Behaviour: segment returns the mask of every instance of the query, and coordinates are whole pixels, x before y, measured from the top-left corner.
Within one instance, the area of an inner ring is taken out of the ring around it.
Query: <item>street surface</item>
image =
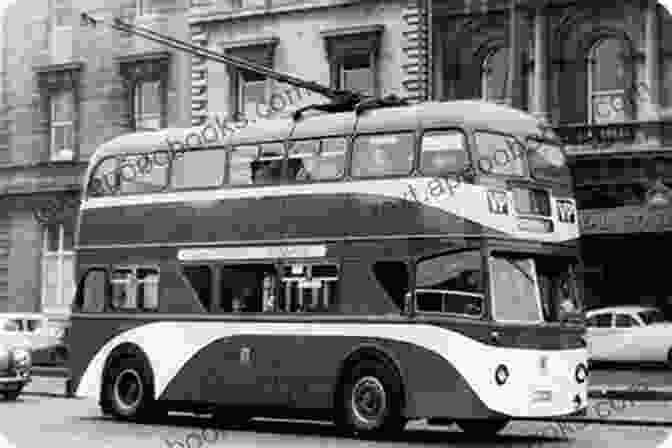
[[[543,422],[511,422],[501,435],[490,438],[469,438],[455,427],[429,427],[423,424],[411,424],[404,435],[395,440],[377,441],[363,441],[339,436],[330,424],[301,422],[255,421],[247,427],[236,429],[226,428],[214,429],[210,418],[184,415],[172,415],[158,423],[148,424],[133,424],[118,422],[102,416],[94,400],[71,399],[29,394],[21,396],[17,402],[0,402],[0,430],[16,448],[63,446],[70,448],[106,448],[110,447],[139,448],[210,448],[230,446],[241,447],[370,447],[438,446],[445,447],[533,447],[537,448],[574,447],[593,447],[597,446],[651,448],[658,446],[672,433],[672,428],[632,426],[581,425],[565,431],[566,438],[557,426]],[[672,420],[672,402],[639,402],[626,405],[614,403],[614,411],[606,418]],[[596,402],[591,402],[591,409],[597,409]]]

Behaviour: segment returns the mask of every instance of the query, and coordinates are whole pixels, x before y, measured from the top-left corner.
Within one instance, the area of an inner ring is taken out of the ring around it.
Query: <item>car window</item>
[[[43,321],[39,319],[29,319],[25,322],[27,322],[27,327],[28,331],[32,332],[39,331],[42,329],[43,325]]]
[[[608,313],[603,314],[599,314],[591,316],[588,320],[587,325],[600,328],[607,328],[611,327],[612,314]]]
[[[617,314],[615,320],[615,327],[620,328],[625,328],[639,326],[638,322],[631,316],[626,314]]]

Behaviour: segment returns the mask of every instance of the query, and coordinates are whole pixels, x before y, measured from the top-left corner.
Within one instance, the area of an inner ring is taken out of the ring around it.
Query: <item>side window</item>
[[[352,165],[352,176],[357,177],[373,177],[391,175],[401,175],[408,174],[411,170],[413,165],[414,145],[414,133],[405,133],[401,134],[360,135],[354,141]]]
[[[585,325],[588,327],[593,327],[597,326],[597,316],[591,316],[585,320]]]
[[[108,290],[108,279],[107,272],[103,269],[90,269],[85,275],[83,282],[80,284],[81,290],[76,295],[76,301],[73,305],[74,311],[91,312],[103,312],[107,298]]]
[[[27,325],[27,331],[32,332],[34,332],[42,330],[44,326],[44,322],[42,320],[38,319],[29,319],[26,321]]]
[[[608,313],[606,314],[600,314],[596,316],[596,326],[599,328],[610,328],[612,324],[612,314]]]
[[[224,183],[227,153],[223,148],[218,149],[198,150],[191,150],[178,153],[172,164],[171,179],[171,184],[173,188],[181,189],[215,187],[220,186]]]
[[[206,311],[209,311],[211,307],[212,295],[212,271],[210,267],[206,265],[204,266],[183,266],[182,269],[184,274],[197,296],[201,304]]]
[[[279,143],[272,143],[270,144],[262,144],[260,157],[252,163],[252,180],[254,184],[272,184],[277,183],[283,180],[284,146]]]
[[[259,146],[239,146],[234,148],[230,151],[229,170],[229,183],[233,185],[248,185],[253,183],[252,163],[257,159],[259,151]]]
[[[313,140],[306,140],[291,142],[288,165],[289,171],[288,175],[291,180],[300,181],[326,180],[339,178],[343,175],[345,162],[346,140],[343,138],[329,138],[331,139]]]
[[[113,270],[111,277],[112,294],[110,306],[113,310],[154,310],[158,309],[158,284],[159,276],[158,269],[145,267],[136,268],[129,267],[127,268],[118,268]]]
[[[491,174],[521,176],[525,176],[524,161],[523,159],[525,151],[524,147],[513,137],[499,134],[484,132],[475,132],[474,136],[477,152],[476,169],[483,174]]]
[[[250,313],[271,312],[275,310],[276,302],[276,294],[277,274],[275,266],[271,264],[243,264],[239,265],[228,265],[220,267],[220,281],[219,295],[216,299],[213,311],[223,313]]]
[[[418,311],[460,314],[476,317],[483,315],[484,286],[482,268],[482,256],[480,250],[473,250],[443,255],[419,261],[417,265],[416,284],[416,305]]]
[[[168,172],[167,165],[159,165],[154,163],[154,159],[151,154],[144,154],[140,155],[130,155],[122,158],[117,169],[119,173],[120,181],[120,189],[121,193],[129,194],[138,193],[149,193],[161,191],[167,186],[168,180]]]
[[[117,158],[108,158],[101,161],[96,168],[89,182],[87,193],[91,197],[113,195],[119,191],[120,178],[117,168]]]
[[[311,264],[296,263],[282,266],[281,284],[277,307],[278,311],[297,313],[308,312],[322,313],[331,311],[337,304],[339,281],[339,270],[336,264]]]
[[[447,172],[460,172],[465,168],[468,162],[466,143],[466,137],[463,132],[456,130],[450,131],[433,131],[425,132],[422,138],[420,168],[423,174],[435,174]]]
[[[634,327],[639,326],[638,322],[629,315],[625,314],[617,314],[615,318],[615,327],[619,328],[623,328]]]
[[[380,261],[373,264],[373,271],[376,278],[392,301],[396,304],[400,311],[403,311],[405,307],[405,295],[410,291],[409,276],[409,272],[407,264],[402,261]]]

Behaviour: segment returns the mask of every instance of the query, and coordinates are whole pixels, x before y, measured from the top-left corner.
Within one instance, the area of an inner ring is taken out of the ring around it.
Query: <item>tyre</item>
[[[344,382],[339,404],[341,409],[337,411],[337,424],[348,433],[360,436],[391,436],[404,430],[406,420],[402,415],[402,408],[403,396],[401,380],[396,370],[380,362],[374,361],[363,361],[355,365],[347,375]]]
[[[476,435],[491,436],[496,434],[506,427],[509,421],[505,419],[487,420],[461,420],[457,421],[458,426],[462,429],[462,431],[470,435]]]
[[[666,366],[669,368],[672,368],[672,348],[670,348],[667,354]]]
[[[101,400],[101,408],[104,414],[109,414],[124,420],[144,420],[156,415],[157,407],[154,398],[154,387],[150,368],[143,359],[136,357],[127,357],[115,360],[106,371]]]
[[[9,401],[13,401],[17,400],[22,391],[23,386],[18,388],[18,389],[11,390],[9,391],[5,391],[4,393],[5,399]]]

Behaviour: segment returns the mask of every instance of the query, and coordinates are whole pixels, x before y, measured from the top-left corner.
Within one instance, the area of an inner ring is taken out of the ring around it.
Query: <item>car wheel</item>
[[[154,398],[154,388],[150,368],[143,359],[134,356],[116,359],[106,371],[101,400],[101,407],[104,413],[108,413],[118,418],[126,420],[144,420],[151,416],[156,409],[156,404]]]
[[[17,400],[22,391],[23,387],[18,387],[20,388],[8,391],[5,391],[4,394],[5,398],[9,401],[13,401]]]
[[[458,420],[457,423],[462,430],[464,432],[470,435],[476,435],[491,436],[496,434],[506,427],[510,420],[502,419],[494,419],[492,420]]]
[[[380,362],[372,361],[361,361],[350,371],[345,380],[341,398],[337,424],[348,433],[360,436],[368,436],[393,435],[404,430],[406,420],[402,415],[402,387],[400,378],[395,370]]]

